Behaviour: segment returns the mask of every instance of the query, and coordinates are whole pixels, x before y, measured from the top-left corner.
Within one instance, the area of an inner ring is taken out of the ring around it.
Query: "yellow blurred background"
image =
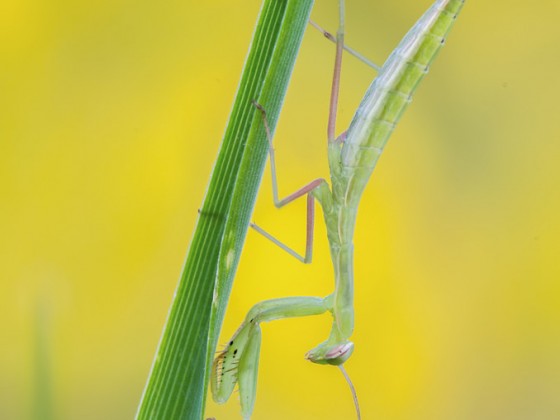
[[[132,419],[148,374],[229,113],[260,4],[260,0],[139,2],[119,0],[93,2],[6,0],[0,8],[0,419],[46,418],[49,409],[55,419]],[[355,353],[346,366],[358,389],[364,419],[560,419],[560,128],[557,115],[560,92],[560,2],[548,0],[537,3],[469,0],[443,50],[388,145],[362,201],[355,240],[356,314]],[[353,419],[351,395],[337,369],[304,362],[304,353],[327,336],[331,321],[326,317],[278,321],[264,326],[255,419]],[[325,149],[327,107],[334,49],[312,28],[306,33],[276,137],[281,193],[289,193],[316,176],[328,176]],[[255,302],[281,296],[329,294],[334,287],[324,228],[318,222],[314,264],[305,267],[253,232],[249,232],[222,335],[225,342]],[[381,64],[431,0],[347,0],[347,43]],[[254,220],[298,249],[304,249],[304,203],[277,212],[271,203],[270,177],[266,172]],[[339,133],[346,127],[374,73],[348,55],[344,64]],[[318,0],[311,17],[329,29],[336,29],[336,0]],[[220,420],[241,418],[235,397],[225,407],[209,403],[206,414]],[[34,409],[42,390],[49,390],[41,414]],[[40,372],[40,359],[48,360],[48,371]]]

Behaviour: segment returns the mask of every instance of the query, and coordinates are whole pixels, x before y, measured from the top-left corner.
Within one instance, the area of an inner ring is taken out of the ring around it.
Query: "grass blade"
[[[312,6],[313,0],[265,0],[263,5],[230,118],[195,231],[184,268],[137,415],[137,419],[201,419],[203,414],[212,359],[236,269],[241,253],[267,155],[268,145],[260,117],[251,101],[256,100],[265,106],[272,130],[276,123],[296,57]]]

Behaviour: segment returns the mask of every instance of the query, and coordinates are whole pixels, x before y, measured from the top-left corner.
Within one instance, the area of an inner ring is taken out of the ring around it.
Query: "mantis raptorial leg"
[[[318,315],[328,312],[332,313],[333,323],[329,338],[308,352],[305,357],[313,363],[339,365],[352,390],[359,419],[360,414],[355,391],[342,365],[352,354],[354,346],[350,340],[354,327],[353,292],[353,235],[359,202],[366,185],[384,147],[416,89],[437,54],[463,5],[465,0],[436,0],[406,35],[389,57],[368,89],[347,131],[337,138],[335,132],[342,54],[344,47],[344,0],[339,0],[339,26],[336,36],[336,50],[327,135],[331,188],[324,179],[317,179],[281,201],[278,197],[275,169],[274,152],[270,147],[271,168],[273,172],[273,192],[275,204],[280,207],[306,194],[308,205],[308,219],[306,254],[301,256],[258,227],[254,228],[303,262],[311,261],[315,199],[322,206],[335,274],[335,290],[327,297],[298,297],[275,299],[255,304],[227,346],[215,359],[211,380],[213,397],[218,402],[225,402],[233,390],[238,382],[243,418],[250,418],[255,400],[261,336],[259,323],[283,318]],[[257,104],[263,116],[264,125],[271,140],[264,110]]]

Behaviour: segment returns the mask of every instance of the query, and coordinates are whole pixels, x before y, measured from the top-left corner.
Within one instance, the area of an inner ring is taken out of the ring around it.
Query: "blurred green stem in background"
[[[33,383],[32,410],[31,418],[37,420],[49,420],[55,418],[54,411],[52,389],[50,346],[50,313],[44,298],[39,296],[36,303],[33,329],[34,333],[33,373],[34,377]]]
[[[272,131],[276,124],[299,48],[314,0],[265,0],[263,4],[230,118],[214,169],[183,270],[137,414],[137,419],[201,419],[203,415],[211,366],[234,276],[242,250],[268,153],[268,143],[260,116],[251,101],[256,101],[265,107]]]

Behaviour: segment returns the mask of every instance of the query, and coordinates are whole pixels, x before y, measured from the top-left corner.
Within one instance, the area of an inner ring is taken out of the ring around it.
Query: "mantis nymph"
[[[331,189],[323,178],[315,180],[284,199],[278,199],[274,155],[271,144],[270,153],[274,201],[278,208],[300,197],[307,196],[307,243],[305,255],[301,256],[286,247],[254,224],[255,229],[306,263],[311,262],[315,199],[322,206],[335,276],[335,291],[327,297],[294,297],[269,300],[255,305],[226,347],[215,359],[211,379],[212,394],[215,401],[222,403],[227,400],[238,382],[243,418],[250,418],[255,402],[258,365],[261,337],[260,323],[283,318],[316,315],[330,312],[333,318],[332,329],[329,338],[308,352],[305,358],[314,363],[339,366],[351,386],[359,419],[360,415],[355,392],[342,365],[353,353],[354,345],[350,340],[354,327],[353,292],[353,235],[359,201],[383,148],[420,82],[437,54],[463,5],[465,0],[438,0],[431,6],[406,35],[389,57],[368,89],[347,131],[338,137],[334,135],[344,37],[344,0],[339,0],[339,26],[336,37],[336,53],[328,127],[328,156],[331,179]],[[263,115],[263,121],[271,143],[269,130],[264,109],[255,104]]]

